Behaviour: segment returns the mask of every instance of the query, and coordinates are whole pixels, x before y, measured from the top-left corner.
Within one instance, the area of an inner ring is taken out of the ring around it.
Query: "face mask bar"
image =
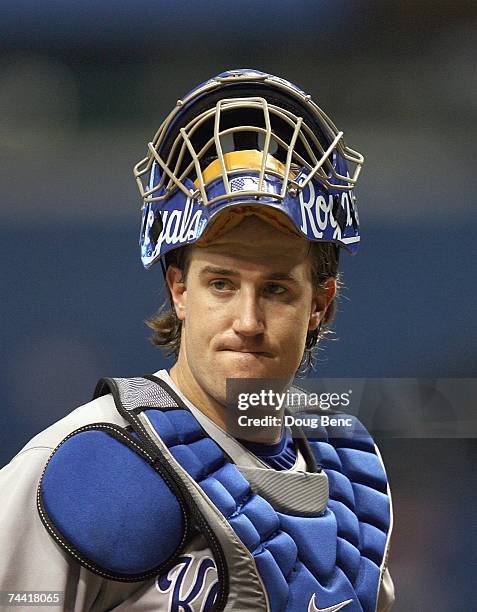
[[[362,155],[346,146],[342,134],[324,112],[304,93],[303,99],[315,114],[329,144],[325,149],[311,128],[300,117],[285,109],[269,103],[263,97],[251,97],[222,99],[212,108],[201,113],[180,130],[170,149],[167,159],[163,159],[159,153],[169,127],[180,107],[191,100],[179,101],[177,107],[160,127],[153,141],[148,143],[149,155],[135,166],[134,172],[141,195],[146,202],[159,201],[168,198],[177,187],[189,198],[198,198],[205,206],[224,199],[240,196],[255,197],[266,196],[284,200],[288,191],[294,197],[313,179],[319,181],[327,189],[348,190],[353,188],[358,179],[364,159]],[[221,140],[241,132],[255,133],[263,139],[257,189],[245,191],[230,190],[230,176],[248,169],[232,170],[228,169]],[[219,161],[225,193],[211,200],[207,196],[204,170],[200,164],[215,147],[215,158]],[[249,109],[259,110],[263,115],[263,127],[256,125],[237,125],[221,130],[221,121],[228,113],[245,111]],[[272,141],[286,153],[283,174],[271,170],[267,162]],[[344,176],[337,171],[330,159],[335,151],[354,166],[353,175]],[[207,122],[213,122],[213,136],[197,151],[194,146],[194,137]],[[272,174],[283,180],[279,194],[264,190],[265,174]],[[161,168],[160,180],[155,184],[144,185],[154,162]],[[284,81],[269,77],[275,87],[279,86],[292,92],[296,96],[298,92]],[[192,189],[183,182],[195,173],[196,179],[196,188]],[[287,143],[277,132],[285,132],[292,135]],[[272,124],[284,126],[284,130],[272,130]],[[207,86],[192,93],[192,98],[205,90]],[[300,169],[305,169],[306,175],[296,177]]]

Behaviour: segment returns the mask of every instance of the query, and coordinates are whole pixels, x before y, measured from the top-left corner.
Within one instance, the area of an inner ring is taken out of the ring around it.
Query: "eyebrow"
[[[200,276],[204,276],[208,274],[212,274],[222,276],[240,276],[240,272],[238,270],[219,267],[208,265],[203,268],[200,272]],[[276,272],[270,274],[266,276],[267,280],[280,280],[298,283],[298,279],[293,275],[289,273],[285,272]]]
[[[200,275],[213,274],[224,276],[238,276],[241,274],[237,270],[224,268],[208,265],[200,271]]]

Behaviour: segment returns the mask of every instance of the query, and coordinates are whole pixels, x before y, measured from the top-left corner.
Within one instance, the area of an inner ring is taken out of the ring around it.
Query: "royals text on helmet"
[[[195,242],[221,225],[228,214],[247,213],[261,214],[279,227],[285,226],[312,241],[330,241],[354,254],[358,248],[360,236],[354,189],[363,163],[363,156],[345,145],[343,134],[306,93],[286,80],[254,70],[235,70],[225,72],[194,89],[176,104],[148,145],[148,154],[133,169],[143,202],[140,242],[142,263],[148,268],[172,249]]]

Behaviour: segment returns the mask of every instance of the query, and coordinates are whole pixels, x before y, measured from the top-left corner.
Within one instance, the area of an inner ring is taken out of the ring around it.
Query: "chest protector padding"
[[[353,427],[343,428],[323,427],[306,431],[309,445],[319,467],[328,476],[329,496],[326,506],[314,515],[299,516],[277,510],[263,497],[257,493],[224,451],[205,431],[192,413],[183,404],[174,392],[160,379],[104,379],[97,389],[98,395],[112,391],[119,411],[130,421],[138,436],[148,438],[147,444],[151,444],[151,433],[195,482],[224,517],[252,557],[265,590],[267,608],[273,612],[307,612],[334,606],[341,602],[348,602],[344,607],[347,612],[374,612],[391,528],[391,512],[386,475],[372,438],[358,420],[348,415],[341,415],[353,420]]]

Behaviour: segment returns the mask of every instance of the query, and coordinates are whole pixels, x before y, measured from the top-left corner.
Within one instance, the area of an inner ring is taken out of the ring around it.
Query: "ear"
[[[337,287],[336,279],[333,277],[329,277],[322,285],[320,291],[314,294],[312,301],[312,306],[309,321],[308,331],[313,331],[317,329],[325,314],[330,304],[336,295]]]
[[[166,281],[169,288],[177,318],[182,321],[185,320],[187,293],[186,285],[183,279],[183,273],[181,269],[170,264],[166,272]]]

